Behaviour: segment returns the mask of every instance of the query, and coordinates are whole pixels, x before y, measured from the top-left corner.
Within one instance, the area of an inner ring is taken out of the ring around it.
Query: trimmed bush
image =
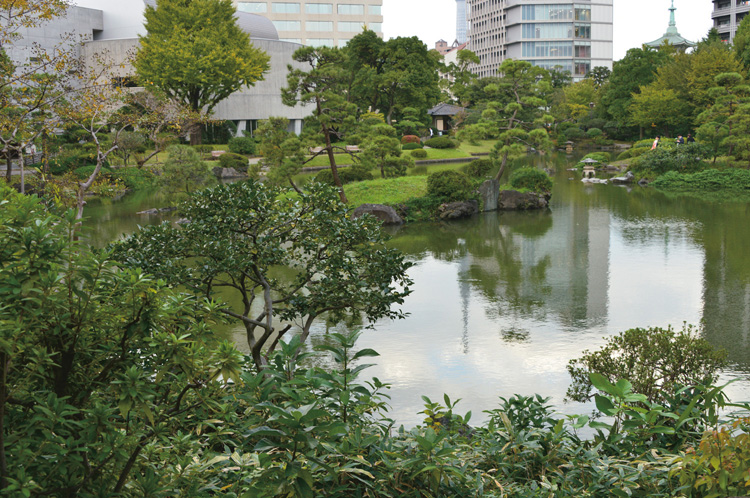
[[[402,144],[415,143],[421,143],[421,141],[419,137],[415,135],[406,135],[402,137],[401,142]]]
[[[617,160],[619,161],[627,159],[632,157],[633,150],[631,149],[627,149],[622,152],[617,156]]]
[[[96,165],[88,165],[86,166],[80,167],[74,170],[73,173],[78,179],[83,180],[89,178],[96,168]],[[113,171],[106,166],[103,166],[99,174],[106,173],[110,173]]]
[[[582,161],[585,159],[592,159],[597,161],[600,163],[604,164],[608,163],[611,159],[611,155],[606,152],[593,152],[595,153],[590,153],[584,156],[581,160]]]
[[[455,170],[446,170],[433,173],[427,177],[427,191],[429,196],[442,199],[446,201],[463,201],[474,197],[474,189],[471,181],[467,175]]]
[[[426,151],[422,149],[411,150],[411,156],[416,159],[423,159],[427,157],[427,151]]]
[[[448,137],[435,137],[426,141],[424,145],[431,148],[440,149],[450,149],[458,147],[458,143],[454,140]]]
[[[238,154],[251,155],[255,154],[256,148],[256,143],[252,138],[248,137],[236,137],[228,140],[228,148],[231,153]]]
[[[423,145],[420,143],[406,143],[401,146],[402,150],[411,150],[422,149]]]
[[[348,167],[350,168],[341,168],[338,170],[339,178],[344,185],[361,181],[372,180],[373,176],[370,172],[360,168]],[[328,184],[335,187],[332,171],[329,169],[325,169],[316,174],[315,181]]]
[[[700,171],[709,166],[704,159],[712,157],[712,151],[703,145],[696,143],[691,143],[678,146],[673,146],[661,145],[654,150],[642,155],[637,165],[631,166],[638,171],[650,172],[658,176],[669,171],[677,171],[681,173],[692,173]]]
[[[495,166],[492,160],[488,159],[479,159],[471,162],[463,168],[465,174],[472,178],[484,178],[489,175]]]
[[[132,167],[118,169],[110,174],[111,176],[124,184],[129,190],[136,190],[148,187],[153,185],[156,178],[152,172],[145,170]]]
[[[206,145],[200,144],[198,145],[194,145],[193,147],[200,155],[204,156],[208,155],[209,157],[213,150],[213,146],[211,145]]]
[[[602,136],[603,135],[603,131],[601,129],[597,128],[590,128],[586,133],[587,137],[592,138],[597,138]]]
[[[563,135],[566,141],[571,141],[571,140],[583,138],[585,136],[584,131],[577,127],[573,127],[566,130]]]
[[[221,168],[233,168],[239,171],[245,172],[248,167],[248,159],[241,155],[233,153],[225,153],[218,157]]]
[[[510,182],[511,186],[517,189],[524,189],[538,193],[548,194],[552,188],[552,179],[544,172],[535,168],[522,168],[513,172],[510,177]]]

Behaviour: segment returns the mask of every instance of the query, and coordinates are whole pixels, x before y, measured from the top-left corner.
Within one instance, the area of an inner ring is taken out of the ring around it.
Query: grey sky
[[[441,38],[451,43],[455,39],[456,9],[456,0],[383,0],[383,12],[384,20],[383,29],[385,38],[401,36],[417,36],[431,48]],[[614,0],[614,60],[620,60],[630,48],[638,47],[644,43],[657,39],[666,31],[669,19],[670,0]],[[712,24],[711,15],[713,4],[711,0],[675,0],[677,26],[681,35],[692,41],[697,41],[705,37]]]

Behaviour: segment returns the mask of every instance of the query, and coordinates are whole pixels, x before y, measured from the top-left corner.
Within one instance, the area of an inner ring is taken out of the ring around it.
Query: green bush
[[[582,161],[585,159],[592,159],[598,161],[598,163],[603,164],[610,162],[612,156],[607,152],[594,152],[586,155],[580,160]]]
[[[566,130],[563,135],[566,141],[571,141],[575,139],[580,139],[585,136],[584,131],[577,127],[573,127]]]
[[[622,152],[617,156],[617,160],[619,161],[627,159],[632,157],[633,150],[631,149],[627,149]]]
[[[435,137],[430,139],[425,142],[425,146],[432,148],[439,149],[450,149],[458,147],[458,143],[454,140],[448,137]]]
[[[213,150],[214,150],[212,145],[208,145],[201,144],[192,146],[196,152],[197,152],[202,156],[210,156]]]
[[[706,169],[710,165],[703,159],[712,157],[712,153],[706,146],[696,143],[691,143],[678,146],[665,144],[658,147],[654,150],[642,155],[637,165],[631,167],[637,171],[658,176],[669,171],[677,171],[683,173],[694,173]]]
[[[362,168],[351,167],[347,168],[339,168],[338,170],[339,178],[344,185],[361,181],[372,180],[373,176],[370,172]],[[332,171],[328,168],[317,173],[315,177],[315,181],[335,186]]]
[[[510,177],[510,182],[511,186],[517,189],[524,189],[539,193],[548,194],[552,188],[552,180],[545,172],[535,168],[522,168],[513,172]]]
[[[474,189],[471,181],[467,175],[455,170],[446,170],[433,173],[428,176],[427,183],[427,192],[429,196],[442,199],[446,201],[463,201],[474,197]]]
[[[471,162],[462,169],[465,174],[472,178],[485,178],[491,173],[495,166],[492,160],[488,159],[478,159]]]
[[[415,143],[409,142],[411,143],[406,143],[401,146],[402,151],[403,150],[411,150],[422,149],[423,145],[420,143]]]
[[[96,167],[95,165],[89,165],[81,167],[74,169],[73,173],[78,179],[83,180],[89,178],[94,171]],[[106,173],[111,173],[112,171],[109,167],[103,166],[99,174]]]
[[[228,140],[228,147],[230,152],[237,154],[251,155],[255,154],[256,150],[256,144],[253,138],[247,137],[236,137]]]
[[[92,153],[85,151],[79,147],[75,149],[70,148],[64,149],[59,155],[49,160],[49,173],[53,175],[62,175],[66,173],[85,166],[90,165],[95,162],[95,157]]]
[[[603,135],[603,131],[601,129],[597,128],[591,128],[586,131],[586,133],[587,137],[591,138],[595,138],[600,137]]]
[[[122,182],[129,190],[137,190],[149,187],[155,183],[156,177],[152,172],[146,170],[133,167],[129,167],[119,169],[111,173],[112,177]]]
[[[708,191],[726,191],[745,192],[750,191],[750,170],[742,169],[727,169],[723,170],[707,169],[703,171],[691,174],[682,174],[675,171],[668,172],[660,176],[650,184],[655,188],[663,190],[672,190],[699,191],[703,192]]]
[[[427,151],[426,151],[422,149],[411,150],[411,156],[416,159],[423,159],[427,157]]]
[[[248,167],[248,159],[244,156],[238,154],[232,153],[223,153],[219,158],[219,162],[221,167],[226,168],[233,168],[238,171],[245,172]]]
[[[421,141],[419,137],[415,135],[406,135],[402,137],[401,142],[402,144],[415,143],[419,144]]]

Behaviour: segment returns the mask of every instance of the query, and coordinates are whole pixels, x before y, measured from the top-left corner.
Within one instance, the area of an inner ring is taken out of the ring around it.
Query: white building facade
[[[471,70],[481,77],[496,76],[499,65],[506,59],[527,60],[536,66],[567,72],[576,80],[583,79],[594,67],[601,66],[612,69],[613,57],[613,0],[579,0],[575,2],[568,0],[469,0],[470,40],[469,48],[479,56],[481,62]]]

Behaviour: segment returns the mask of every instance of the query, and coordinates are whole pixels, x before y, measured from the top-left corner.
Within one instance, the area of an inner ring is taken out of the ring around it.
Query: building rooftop
[[[670,9],[670,20],[668,28],[665,34],[658,39],[647,43],[645,45],[655,48],[659,47],[666,43],[679,49],[684,50],[696,46],[696,43],[690,41],[681,36],[678,31],[676,26],[674,0],[672,2]]]

